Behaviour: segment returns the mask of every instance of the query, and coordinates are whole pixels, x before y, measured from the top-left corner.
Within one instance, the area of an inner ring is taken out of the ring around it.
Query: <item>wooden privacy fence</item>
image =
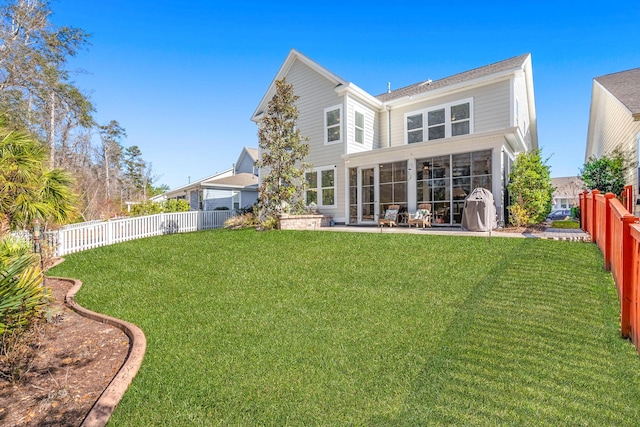
[[[197,211],[159,214],[146,216],[105,221],[94,221],[87,223],[75,224],[47,233],[55,235],[48,238],[55,249],[55,255],[59,256],[107,245],[147,237],[165,234],[180,233],[219,228],[223,227],[225,221],[235,214],[231,211]]]
[[[640,229],[639,218],[632,215],[628,209],[629,205],[629,188],[625,186],[626,207],[612,193],[602,194],[596,190],[580,194],[580,208],[582,229],[590,234],[592,241],[596,243],[603,253],[605,268],[612,273],[615,282],[620,305],[621,327],[621,335],[632,340],[639,354],[640,352]]]

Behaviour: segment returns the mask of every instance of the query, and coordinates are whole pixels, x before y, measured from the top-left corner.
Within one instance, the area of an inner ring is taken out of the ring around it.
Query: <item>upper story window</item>
[[[325,144],[338,143],[342,141],[342,123],[341,119],[342,113],[342,106],[338,105],[338,106],[331,107],[324,109],[325,131]]]
[[[465,100],[405,114],[406,128],[406,143],[414,143],[439,139],[468,134],[472,133],[472,121],[471,117],[472,105],[472,99]]]
[[[424,140],[423,135],[423,116],[420,112],[420,114],[412,115],[407,117],[407,142],[410,143],[421,142]]]
[[[354,122],[355,130],[355,142],[362,144],[364,144],[364,114],[360,112],[356,111],[355,112]]]

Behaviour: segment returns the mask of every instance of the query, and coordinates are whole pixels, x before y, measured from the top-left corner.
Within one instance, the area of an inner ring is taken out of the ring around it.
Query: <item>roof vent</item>
[[[391,91],[391,82],[388,82],[387,93],[390,93]]]

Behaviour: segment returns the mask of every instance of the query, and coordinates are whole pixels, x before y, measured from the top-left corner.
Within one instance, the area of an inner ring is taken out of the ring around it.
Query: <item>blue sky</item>
[[[640,2],[624,1],[450,2],[332,1],[312,2],[290,1],[238,1],[52,0],[53,23],[78,27],[92,34],[90,46],[71,61],[71,68],[85,71],[75,77],[77,85],[91,97],[100,125],[115,119],[128,131],[124,146],[138,145],[158,177],[157,185],[178,186],[229,168],[235,162],[243,146],[257,147],[256,128],[250,117],[292,47],[346,80],[375,95],[385,92],[390,81],[393,90],[429,78],[434,80],[524,53],[532,53],[533,71],[540,145],[554,176],[578,175],[584,156],[592,79],[601,75],[640,67]]]

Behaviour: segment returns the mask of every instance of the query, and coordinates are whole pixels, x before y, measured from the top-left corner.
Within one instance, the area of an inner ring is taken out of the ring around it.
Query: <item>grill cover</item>
[[[469,196],[465,199],[464,208],[461,225],[462,229],[470,231],[490,231],[497,227],[496,210],[492,193],[488,190],[479,186],[473,190]]]

